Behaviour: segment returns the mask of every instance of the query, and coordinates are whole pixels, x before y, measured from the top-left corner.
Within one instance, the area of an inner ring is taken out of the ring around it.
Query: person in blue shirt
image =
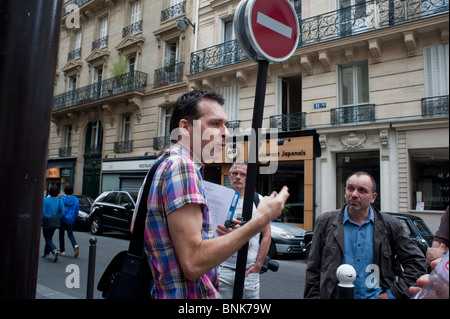
[[[306,272],[304,298],[320,298],[324,299],[337,298],[337,286],[336,269],[342,264],[349,264],[355,268],[357,276],[354,282],[355,299],[387,299],[410,298],[409,287],[415,284],[416,279],[426,273],[425,257],[416,244],[411,240],[398,220],[388,214],[381,212],[372,205],[377,197],[375,181],[371,175],[366,172],[357,172],[348,177],[346,182],[345,195],[346,204],[342,209],[325,213],[318,217],[315,226]],[[401,263],[403,270],[399,272],[397,268],[397,262]]]
[[[74,258],[78,257],[79,253],[79,247],[73,234],[74,224],[78,216],[79,212],[79,201],[77,197],[73,195],[73,187],[70,185],[66,185],[64,188],[64,193],[67,195],[61,198],[65,208],[65,213],[61,220],[61,225],[59,233],[60,251],[58,252],[62,255],[65,255],[65,230],[73,247],[74,251]]]
[[[55,231],[60,225],[60,220],[64,215],[64,204],[58,197],[61,189],[57,186],[51,186],[48,192],[49,196],[50,197],[46,197],[43,202],[42,215],[42,222],[43,234],[45,241],[44,254],[41,256],[44,258],[48,258],[51,251],[54,257],[54,262],[58,261],[58,252],[52,240]]]

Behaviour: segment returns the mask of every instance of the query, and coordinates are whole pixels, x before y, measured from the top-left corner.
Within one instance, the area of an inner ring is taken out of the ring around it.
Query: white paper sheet
[[[208,205],[212,220],[214,231],[214,235],[218,236],[216,229],[217,229],[217,225],[225,223],[225,220],[232,218],[239,198],[239,192],[227,187],[217,184],[205,181],[203,181],[204,185],[206,200],[207,198]]]

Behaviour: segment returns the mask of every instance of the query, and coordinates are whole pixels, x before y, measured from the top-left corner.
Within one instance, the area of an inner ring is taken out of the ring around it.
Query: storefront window
[[[410,158],[410,169],[412,185],[412,192],[411,196],[412,200],[412,210],[445,210],[449,204],[449,188],[450,184],[449,167],[449,148],[443,148],[439,149],[409,150]]]

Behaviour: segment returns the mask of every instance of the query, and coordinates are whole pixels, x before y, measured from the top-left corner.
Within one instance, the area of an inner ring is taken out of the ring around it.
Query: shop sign
[[[295,137],[272,139],[265,139],[261,140],[259,150],[258,157],[260,164],[266,164],[273,161],[291,161],[313,159],[313,136],[302,136],[300,137]],[[225,148],[225,162],[228,163],[244,160],[248,161],[248,141],[239,141],[228,144]]]
[[[60,173],[60,169],[58,168],[49,168],[48,170],[47,168],[46,177],[49,178],[59,178],[61,177]]]

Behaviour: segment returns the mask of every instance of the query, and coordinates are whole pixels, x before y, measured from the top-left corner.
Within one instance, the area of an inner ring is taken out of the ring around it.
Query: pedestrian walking
[[[79,253],[79,247],[73,234],[75,220],[77,219],[79,212],[79,201],[77,197],[73,195],[73,187],[70,185],[66,185],[64,188],[64,193],[67,195],[61,198],[61,199],[64,204],[65,210],[64,216],[61,219],[61,224],[59,232],[59,238],[60,248],[59,252],[61,255],[65,255],[65,232],[66,232],[74,250],[74,258],[78,257]]]
[[[64,215],[64,204],[58,197],[61,189],[57,186],[51,186],[48,192],[50,197],[44,198],[42,212],[42,224],[43,234],[45,241],[44,254],[41,256],[48,259],[50,252],[53,254],[54,262],[58,261],[58,251],[52,240],[55,230],[61,226],[60,218]]]

